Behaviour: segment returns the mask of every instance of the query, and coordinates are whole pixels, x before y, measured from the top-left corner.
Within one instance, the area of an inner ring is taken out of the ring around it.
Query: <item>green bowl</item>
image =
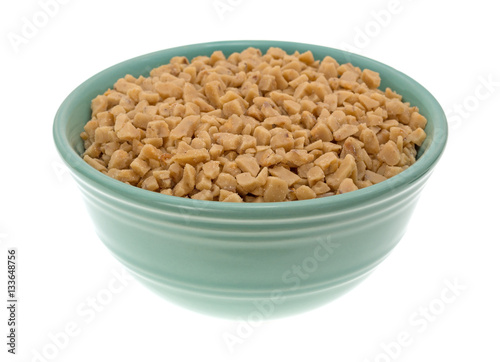
[[[329,302],[348,291],[367,277],[388,255],[403,236],[421,191],[444,150],[447,137],[447,124],[445,114],[436,99],[420,84],[395,69],[371,59],[337,49],[293,42],[248,40],[204,43],[172,48],[144,55],[122,62],[95,75],[80,85],[64,100],[55,117],[53,133],[57,149],[78,184],[99,238],[119,261],[125,265],[140,282],[166,299],[190,309],[207,314],[231,318],[274,318],[306,311]],[[95,170],[81,159],[83,143],[79,135],[90,116],[90,102],[97,95],[112,87],[115,81],[128,73],[135,76],[148,75],[151,69],[167,62],[174,56],[192,57],[209,54],[220,49],[227,55],[250,46],[259,48],[264,52],[270,47],[280,47],[289,53],[311,50],[317,60],[329,54],[340,63],[350,62],[361,68],[368,68],[379,72],[382,79],[382,89],[389,87],[403,95],[403,99],[418,107],[428,121],[426,128],[427,138],[419,150],[417,162],[401,173],[381,183],[349,193],[312,200],[275,203],[227,203],[189,199],[158,194],[122,183]]]

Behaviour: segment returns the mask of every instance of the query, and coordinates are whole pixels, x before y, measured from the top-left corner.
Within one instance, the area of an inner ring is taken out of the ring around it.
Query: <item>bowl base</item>
[[[199,313],[216,317],[234,320],[238,319],[255,321],[277,319],[306,312],[329,303],[353,289],[370,275],[372,270],[352,280],[324,289],[303,293],[274,294],[270,292],[266,298],[250,296],[215,295],[202,292],[190,291],[167,285],[145,277],[127,268],[134,277],[143,285],[154,293],[167,300],[182,307]]]

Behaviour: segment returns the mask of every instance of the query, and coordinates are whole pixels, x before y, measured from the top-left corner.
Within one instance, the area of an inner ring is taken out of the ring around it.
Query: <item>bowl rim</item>
[[[125,198],[161,208],[166,207],[197,208],[209,211],[245,211],[258,213],[263,211],[288,212],[300,209],[306,211],[324,207],[347,208],[357,202],[375,199],[385,194],[389,194],[400,188],[413,183],[431,171],[443,153],[448,138],[448,127],[445,113],[436,98],[425,88],[411,77],[388,65],[367,57],[336,48],[297,42],[266,40],[230,40],[198,43],[169,48],[137,56],[115,64],[97,73],[76,87],[64,100],[57,111],[53,124],[53,138],[58,152],[74,177],[99,185],[101,189],[111,191]],[[66,136],[67,126],[71,111],[76,104],[83,90],[98,82],[102,75],[127,66],[135,62],[146,62],[148,58],[164,54],[170,57],[183,55],[183,51],[198,49],[202,55],[203,49],[213,51],[231,47],[239,47],[243,49],[251,46],[260,48],[279,47],[289,47],[306,48],[314,52],[340,52],[349,60],[357,61],[370,64],[370,69],[387,72],[416,88],[419,94],[419,99],[431,109],[432,119],[427,118],[434,126],[434,136],[425,152],[406,170],[380,183],[348,193],[307,200],[295,200],[291,202],[249,203],[226,203],[218,201],[199,200],[162,194],[126,184],[101,173],[86,163],[80,155],[74,150]]]

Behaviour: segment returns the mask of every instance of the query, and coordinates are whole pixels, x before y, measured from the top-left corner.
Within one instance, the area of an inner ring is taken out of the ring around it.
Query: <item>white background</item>
[[[0,311],[0,360],[25,361],[271,361],[500,361],[500,299],[498,155],[499,139],[500,65],[498,12],[485,1],[464,2],[410,1],[253,1],[247,0],[163,1],[143,0],[132,4],[122,1],[72,0],[44,11],[41,4],[50,0],[3,1],[0,10],[1,37],[0,220]],[[449,115],[450,133],[446,151],[425,189],[406,235],[388,259],[366,281],[350,293],[317,310],[281,320],[270,321],[249,330],[240,323],[196,314],[164,301],[127,277],[120,282],[115,275],[127,275],[96,237],[74,182],[64,169],[53,144],[51,126],[58,107],[69,92],[93,74],[116,63],[141,54],[180,45],[228,39],[271,39],[297,41],[347,49],[389,64],[417,80],[433,93]],[[6,247],[19,248],[19,349],[15,358],[6,353]],[[232,349],[224,340],[230,334],[242,339]],[[90,303],[95,296],[106,302],[93,313]],[[26,22],[39,21],[36,30],[26,34]],[[69,338],[61,334],[68,328],[74,332]],[[447,290],[449,283],[458,285],[455,291]],[[115,293],[110,297],[110,282]],[[483,85],[489,79],[490,89]]]

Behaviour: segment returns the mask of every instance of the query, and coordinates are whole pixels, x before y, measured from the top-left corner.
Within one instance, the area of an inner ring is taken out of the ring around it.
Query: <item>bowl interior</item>
[[[173,56],[185,56],[189,59],[201,55],[209,55],[216,50],[222,50],[226,56],[241,51],[250,46],[261,49],[264,54],[270,46],[283,48],[287,53],[312,51],[316,60],[330,55],[340,63],[349,62],[363,69],[367,68],[379,72],[382,80],[380,89],[388,87],[403,95],[403,99],[418,107],[420,111],[428,120],[426,128],[427,138],[419,149],[417,162],[407,170],[384,182],[350,193],[335,196],[337,205],[348,204],[356,198],[379,195],[394,187],[417,179],[430,170],[439,158],[445,146],[447,135],[447,124],[445,114],[437,101],[423,86],[404,74],[384,64],[368,58],[341,50],[308,44],[278,41],[257,41],[247,40],[215,42],[189,45],[163,50],[133,58],[108,68],[89,79],[74,90],[62,104],[55,118],[54,127],[54,138],[58,149],[65,162],[69,165],[72,172],[97,182],[105,188],[113,188],[132,198],[139,198],[154,203],[184,203],[185,205],[205,203],[210,203],[213,208],[233,209],[242,207],[259,209],[266,208],[286,208],[295,208],[291,204],[299,204],[303,207],[325,203],[328,198],[300,201],[292,203],[251,204],[226,205],[222,206],[215,202],[186,199],[160,195],[124,184],[100,173],[85,163],[80,156],[84,150],[80,134],[91,115],[90,102],[97,95],[112,87],[116,80],[127,74],[148,76],[152,69],[168,62]]]

